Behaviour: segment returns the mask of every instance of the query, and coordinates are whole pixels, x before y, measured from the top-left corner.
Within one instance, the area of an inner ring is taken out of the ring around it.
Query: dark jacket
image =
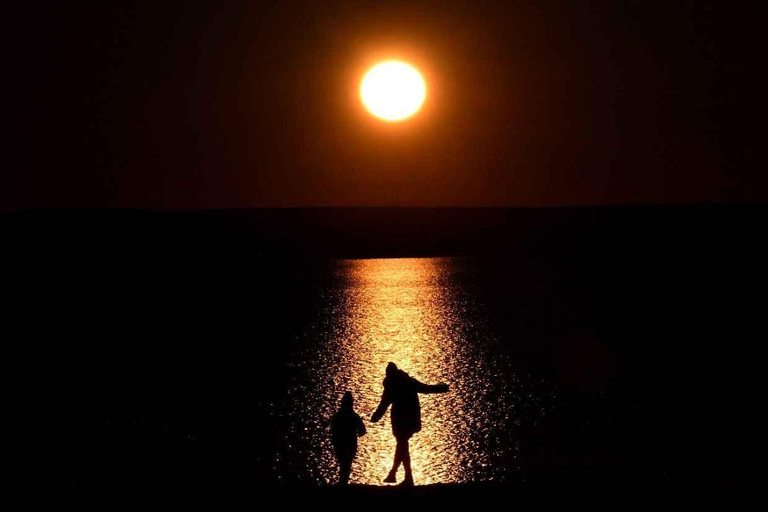
[[[340,458],[354,458],[357,450],[357,437],[365,435],[366,429],[362,420],[359,415],[354,412],[350,406],[349,410],[343,407],[333,417],[331,421],[331,433],[332,441],[336,455]]]
[[[391,420],[393,433],[396,438],[408,438],[421,430],[421,423],[420,406],[418,394],[445,393],[448,389],[446,385],[426,385],[411,377],[405,371],[397,370],[393,375],[385,378],[383,383],[384,389],[380,404],[372,416],[371,421],[376,422],[383,416],[389,406],[392,405]]]

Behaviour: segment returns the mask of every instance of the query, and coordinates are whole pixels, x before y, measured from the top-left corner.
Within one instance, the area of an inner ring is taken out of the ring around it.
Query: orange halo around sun
[[[403,120],[410,117],[420,109],[426,97],[426,85],[424,79],[416,68],[404,62],[393,60],[380,63],[371,68],[365,75],[360,86],[360,93],[363,104],[373,115],[383,120],[393,122]]]

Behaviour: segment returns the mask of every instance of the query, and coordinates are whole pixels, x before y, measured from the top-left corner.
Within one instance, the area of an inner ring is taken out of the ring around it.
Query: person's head
[[[397,373],[398,369],[395,363],[393,362],[389,362],[386,368],[386,376],[389,377],[394,377]]]
[[[346,391],[342,398],[341,403],[340,410],[344,411],[348,411],[350,412],[354,410],[353,404],[354,406],[353,396],[350,391]]]

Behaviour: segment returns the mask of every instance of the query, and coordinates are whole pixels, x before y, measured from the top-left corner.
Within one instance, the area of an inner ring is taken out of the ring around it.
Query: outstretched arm
[[[376,410],[371,417],[371,422],[375,422],[379,421],[384,414],[391,403],[391,400],[388,394],[386,388],[382,396],[381,401],[379,405]]]
[[[445,393],[449,390],[449,386],[446,384],[440,383],[442,384],[430,385],[424,384],[414,379],[415,386],[418,393],[427,394],[432,394]]]

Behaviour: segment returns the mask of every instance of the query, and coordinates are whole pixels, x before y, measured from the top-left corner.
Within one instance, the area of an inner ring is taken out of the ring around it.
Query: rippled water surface
[[[368,420],[380,400],[385,367],[390,360],[423,383],[448,383],[451,387],[449,394],[421,395],[423,429],[411,439],[411,456],[415,481],[420,484],[504,479],[513,467],[519,443],[515,443],[516,407],[534,408],[543,415],[545,398],[527,389],[529,385],[512,374],[486,325],[483,306],[472,288],[471,268],[462,259],[385,259],[340,261],[334,267],[318,321],[304,336],[294,362],[298,374],[290,389],[289,417],[294,419],[287,450],[301,453],[284,454],[304,461],[310,478],[319,482],[334,482],[337,472],[327,427],[345,389],[353,392],[356,410],[365,421],[369,433],[360,442],[351,480],[356,483],[379,484],[391,466],[395,447],[388,414],[377,425]]]

